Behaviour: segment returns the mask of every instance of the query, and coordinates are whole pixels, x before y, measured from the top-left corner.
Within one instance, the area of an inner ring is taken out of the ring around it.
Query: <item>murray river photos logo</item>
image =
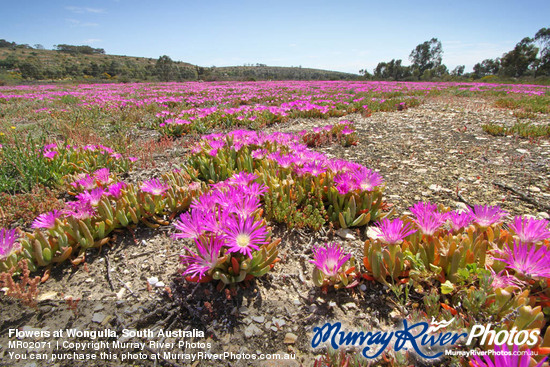
[[[457,344],[461,338],[467,339],[465,345],[470,345],[477,338],[481,338],[480,343],[482,345],[493,343],[497,345],[510,344],[534,346],[537,342],[540,330],[525,330],[519,331],[514,327],[511,331],[505,330],[498,331],[492,330],[492,325],[474,325],[469,333],[448,331],[444,332],[436,332],[449,326],[453,320],[436,323],[420,322],[412,324],[403,319],[402,328],[391,331],[343,331],[341,322],[326,323],[322,326],[313,328],[314,334],[310,345],[315,349],[322,343],[329,343],[332,348],[336,350],[343,346],[354,346],[362,348],[361,355],[366,358],[371,359],[378,357],[391,345],[395,351],[412,349],[419,356],[426,359],[437,359],[445,353],[440,350]]]

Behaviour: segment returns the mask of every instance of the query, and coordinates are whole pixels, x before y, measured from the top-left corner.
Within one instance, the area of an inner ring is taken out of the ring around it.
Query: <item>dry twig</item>
[[[550,206],[541,203],[535,199],[512,187],[502,183],[497,182],[493,182],[494,185],[501,188],[509,191],[519,196],[521,200],[525,201],[544,211],[550,211]]]

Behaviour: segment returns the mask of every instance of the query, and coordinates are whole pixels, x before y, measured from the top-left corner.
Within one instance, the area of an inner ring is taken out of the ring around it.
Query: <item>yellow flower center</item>
[[[237,245],[240,247],[245,248],[250,244],[250,236],[247,234],[239,234],[236,238]]]

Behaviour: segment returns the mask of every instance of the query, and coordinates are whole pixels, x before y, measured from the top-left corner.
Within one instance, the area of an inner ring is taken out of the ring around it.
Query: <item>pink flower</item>
[[[208,272],[215,268],[219,259],[220,252],[224,244],[222,240],[216,237],[209,237],[207,238],[201,238],[194,240],[199,254],[194,254],[191,250],[187,249],[190,255],[181,255],[181,263],[186,267],[182,275],[196,276],[200,279]]]
[[[475,205],[472,211],[474,218],[474,222],[478,224],[479,226],[484,227],[488,227],[492,225],[500,222],[508,213],[500,208],[499,206],[489,206]]]
[[[3,261],[9,257],[13,253],[19,250],[21,246],[19,242],[17,242],[19,235],[16,229],[9,230],[2,228],[0,231],[0,261]]]
[[[59,218],[62,214],[60,211],[56,210],[40,215],[33,221],[33,222],[31,226],[33,228],[40,228],[51,229],[55,227],[55,223],[57,218]]]
[[[471,367],[530,367],[531,357],[529,354],[520,354],[518,346],[515,343],[511,352],[506,344],[498,345],[495,344],[494,349],[495,350],[494,361],[487,355],[483,355],[483,359],[475,354],[470,361]],[[533,367],[541,367],[547,359],[545,358]]]
[[[495,257],[495,260],[499,260],[509,265],[505,266],[519,273],[529,277],[539,277],[550,278],[550,250],[544,245],[537,249],[537,246],[531,244],[518,242],[514,240],[514,244],[512,248],[506,246],[503,250],[499,251],[501,258]]]
[[[261,222],[255,222],[253,217],[249,217],[245,219],[240,217],[236,218],[231,218],[227,219],[224,237],[228,246],[228,252],[237,252],[252,258],[252,250],[258,250],[260,245],[267,243],[266,239],[267,235],[267,231],[261,224]]]
[[[161,195],[165,193],[170,187],[168,184],[162,182],[158,179],[152,179],[150,180],[144,181],[142,186],[141,187],[142,191],[151,193],[153,195]]]
[[[345,255],[343,251],[340,246],[336,242],[331,244],[325,244],[325,247],[314,247],[313,253],[314,255],[314,260],[310,260],[310,263],[314,264],[317,268],[327,276],[332,277],[338,275],[339,272],[342,266],[351,258],[351,254]]]
[[[94,173],[94,178],[102,185],[107,185],[112,182],[112,180],[109,176],[110,172],[109,168],[101,168],[103,169],[96,170]]]
[[[92,207],[96,207],[99,203],[102,197],[105,192],[102,188],[95,188],[88,192],[88,191],[81,193],[75,197],[83,202],[88,202]]]
[[[355,181],[358,188],[364,191],[373,191],[377,186],[381,185],[384,181],[380,174],[367,168],[362,168],[358,173],[353,174],[353,178]]]
[[[416,232],[416,230],[411,228],[410,223],[404,224],[400,218],[395,219],[391,221],[385,217],[381,222],[378,222],[378,228],[380,232],[380,237],[385,243],[390,244],[396,244],[403,240],[407,236]]]
[[[112,196],[116,199],[118,199],[121,197],[122,193],[122,191],[121,190],[125,188],[127,185],[123,182],[117,182],[119,183],[112,184],[108,189],[108,194]]]
[[[547,227],[549,223],[546,219],[542,219],[538,220],[533,218],[524,218],[516,216],[513,221],[509,226],[510,228],[519,239],[520,242],[532,244],[550,238],[550,231],[548,231]]]
[[[464,211],[460,212],[456,211],[452,211],[448,213],[447,219],[451,222],[451,227],[453,232],[457,232],[471,224],[473,220],[473,213],[470,211]]]

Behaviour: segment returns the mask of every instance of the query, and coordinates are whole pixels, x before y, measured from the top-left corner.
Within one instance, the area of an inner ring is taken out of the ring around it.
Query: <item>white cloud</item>
[[[105,9],[93,8],[85,7],[67,6],[69,7],[65,7],[65,9],[77,14],[91,13],[96,14],[105,13]]]
[[[99,25],[98,23],[90,22],[84,22],[74,19],[67,19],[65,20],[73,26],[86,27],[94,27]]]
[[[102,42],[102,39],[99,39],[92,38],[84,40],[84,43],[87,44],[92,44]]]

